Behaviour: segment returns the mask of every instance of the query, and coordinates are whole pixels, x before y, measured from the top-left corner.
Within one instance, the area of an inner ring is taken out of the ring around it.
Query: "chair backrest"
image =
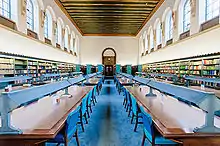
[[[86,108],[88,98],[88,94],[86,95],[85,96],[82,100],[81,106],[81,110],[83,116],[86,112],[87,106]]]
[[[132,104],[131,97],[130,93],[127,91],[126,94],[127,92],[126,97],[128,101],[128,103]]]
[[[137,114],[137,103],[135,97],[132,95],[130,95],[132,104],[132,110],[134,114]]]
[[[70,140],[73,136],[75,133],[77,129],[77,123],[79,119],[79,115],[80,107],[79,105],[77,108],[68,115],[66,122],[66,131],[67,139]]]
[[[87,105],[90,105],[91,103],[92,93],[92,89],[88,94]]]
[[[98,90],[97,85],[93,88],[92,92],[92,96],[96,96],[97,94],[97,88]]]
[[[140,107],[142,115],[143,125],[144,125],[144,129],[146,129],[146,131],[147,131],[150,136],[151,134],[151,139],[154,133],[153,127],[153,123],[151,115],[144,111],[143,107]]]

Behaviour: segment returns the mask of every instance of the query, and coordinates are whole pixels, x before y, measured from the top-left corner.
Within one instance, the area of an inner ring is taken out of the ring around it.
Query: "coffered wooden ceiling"
[[[97,35],[104,36],[136,36],[138,33],[149,19],[160,6],[164,0],[55,0],[58,5],[66,14],[81,33],[82,35],[87,36],[93,36]]]

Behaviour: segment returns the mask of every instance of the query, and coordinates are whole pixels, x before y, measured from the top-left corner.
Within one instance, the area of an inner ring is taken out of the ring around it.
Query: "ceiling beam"
[[[63,6],[66,7],[131,7],[140,8],[144,8],[148,7],[153,8],[157,5],[155,4],[147,4],[149,5],[143,4],[121,4],[115,3],[117,4],[112,4],[96,3],[76,3],[78,4],[74,3],[63,3]]]
[[[138,11],[141,9],[134,7],[136,8],[128,7],[124,7],[120,9],[116,9],[115,7],[66,7],[66,9],[67,11],[72,10],[114,10],[112,11],[117,10],[128,11],[132,10],[134,11]],[[152,11],[154,9],[152,8],[141,8],[142,11],[150,11],[148,10]]]
[[[148,11],[144,10],[146,11],[142,10],[115,10],[117,9],[111,10],[99,10],[101,9],[93,10],[86,10],[76,9],[72,10],[73,9],[69,10],[68,9],[68,13],[104,13],[102,12],[111,13],[135,13],[135,14],[137,13],[150,14],[150,12],[153,10],[146,10]]]
[[[131,0],[78,0],[76,1],[85,2],[89,2],[87,1],[92,2],[120,2],[118,1],[125,2],[131,2]],[[143,3],[150,2],[155,3],[153,2],[158,2],[161,0],[132,0],[132,2],[136,2]],[[62,2],[71,2],[74,0],[59,0]]]

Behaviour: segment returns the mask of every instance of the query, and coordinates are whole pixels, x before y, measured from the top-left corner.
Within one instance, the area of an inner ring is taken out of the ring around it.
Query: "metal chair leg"
[[[143,136],[141,146],[144,146],[145,140],[146,136],[145,138],[145,134],[143,134]]]
[[[76,130],[76,136],[75,134],[76,138],[77,146],[80,146],[78,136],[78,132]]]
[[[131,114],[132,107],[130,105],[128,113],[128,117],[130,117],[130,112]]]
[[[87,125],[88,123],[87,117],[85,112],[84,116],[86,123]]]
[[[131,125],[133,123],[134,113],[132,112]]]
[[[138,116],[134,116],[136,117],[136,121],[135,125],[134,132],[138,131],[136,130],[138,125]]]

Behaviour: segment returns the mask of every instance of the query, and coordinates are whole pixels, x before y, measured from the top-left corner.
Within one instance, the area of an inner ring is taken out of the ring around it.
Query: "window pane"
[[[185,32],[189,30],[190,28],[190,24],[191,10],[190,2],[191,1],[187,0],[184,5],[183,12],[183,32]]]
[[[219,4],[220,0],[206,0],[205,3],[206,1],[205,6],[205,21],[207,21],[214,18],[215,17],[219,16]]]
[[[157,45],[160,45],[162,40],[162,34],[161,27],[161,23],[159,23],[157,24],[156,37]]]
[[[48,16],[46,14],[44,25],[44,34],[45,38],[49,38],[49,32],[48,27],[49,29],[48,24],[49,26],[48,20]]]
[[[11,19],[11,5],[10,7],[11,1],[9,0],[0,0],[0,15],[1,15],[9,19]]]
[[[26,14],[27,28],[33,31],[34,31],[34,11],[33,2],[31,0],[27,0]]]

